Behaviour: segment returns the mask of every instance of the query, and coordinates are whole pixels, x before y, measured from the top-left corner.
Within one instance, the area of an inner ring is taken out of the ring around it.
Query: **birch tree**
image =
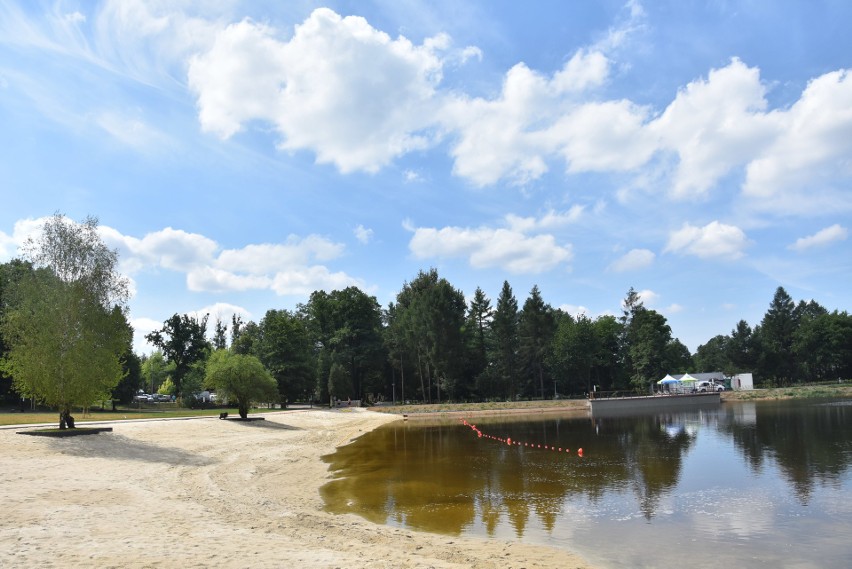
[[[15,307],[2,320],[3,336],[10,347],[2,362],[3,369],[11,376],[19,393],[59,410],[59,429],[73,428],[72,407],[85,407],[98,400],[107,399],[123,375],[121,357],[130,342],[132,331],[126,320],[127,303],[129,296],[127,280],[119,273],[117,252],[108,248],[99,237],[97,218],[89,217],[77,224],[58,213],[45,222],[40,235],[27,241],[22,249],[23,255],[35,269],[20,281]]]

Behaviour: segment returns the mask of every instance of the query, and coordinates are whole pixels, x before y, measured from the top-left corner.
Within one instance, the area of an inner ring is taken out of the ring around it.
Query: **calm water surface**
[[[839,401],[757,402],[726,403],[709,410],[594,419],[567,415],[479,418],[475,422],[483,437],[457,419],[437,422],[397,422],[375,430],[326,458],[336,478],[321,489],[329,511],[354,512],[374,522],[445,534],[488,536],[568,548],[605,567],[852,567],[852,400]],[[537,446],[511,446],[488,436]],[[563,451],[544,450],[545,444]]]

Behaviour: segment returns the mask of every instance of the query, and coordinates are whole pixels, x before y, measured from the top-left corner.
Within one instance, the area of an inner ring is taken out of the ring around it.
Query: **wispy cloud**
[[[653,252],[647,249],[633,249],[609,265],[608,270],[615,272],[625,272],[639,270],[646,268],[652,265],[656,256]]]
[[[332,164],[342,172],[376,172],[412,152],[449,150],[454,174],[478,186],[532,183],[561,163],[568,174],[595,172],[647,176],[660,160],[671,164],[663,184],[671,198],[682,200],[706,199],[731,172],[745,173],[741,191],[753,209],[794,215],[852,208],[852,198],[843,190],[850,177],[845,158],[852,153],[852,118],[845,110],[852,95],[852,76],[844,68],[813,77],[799,98],[787,107],[772,109],[766,99],[772,79],[764,80],[758,67],[737,58],[681,86],[668,103],[656,108],[624,97],[607,99],[602,93],[627,45],[649,25],[642,3],[630,0],[601,39],[575,49],[560,68],[548,74],[518,62],[504,71],[501,89],[491,96],[475,96],[443,83],[445,68],[485,58],[482,47],[453,48],[451,36],[439,30],[417,44],[404,36],[393,38],[361,16],[343,16],[327,8],[318,8],[290,30],[246,18],[237,19],[228,3],[203,11],[192,3],[109,2],[100,6],[67,10],[59,3],[38,17],[12,5],[0,11],[0,41],[26,51],[64,57],[81,80],[63,83],[48,75],[6,82],[39,104],[45,113],[79,130],[87,125],[77,117],[89,117],[114,138],[137,148],[157,148],[165,138],[163,126],[142,114],[98,107],[83,96],[67,97],[68,89],[82,93],[109,87],[118,100],[130,94],[114,86],[124,79],[178,96],[194,96],[202,129],[225,140],[259,123],[273,128],[282,151],[311,151],[317,162]],[[421,180],[415,170],[404,171],[407,181]],[[820,188],[818,199],[811,199],[814,183]],[[13,68],[3,75],[17,77]]]
[[[369,243],[372,238],[374,233],[372,229],[365,228],[363,225],[359,224],[354,230],[354,234],[356,238],[360,243],[365,244]]]
[[[848,230],[838,224],[834,224],[819,231],[813,235],[797,239],[795,243],[791,244],[788,248],[792,250],[801,252],[812,248],[826,246],[832,243],[845,240],[848,235]]]

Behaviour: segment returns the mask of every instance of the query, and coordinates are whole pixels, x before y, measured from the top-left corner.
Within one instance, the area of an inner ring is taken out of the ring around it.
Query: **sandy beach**
[[[214,418],[113,423],[111,433],[58,439],[17,435],[20,429],[0,429],[0,504],[0,567],[123,567],[462,568],[590,568],[585,560],[562,550],[501,541],[430,534],[373,524],[357,516],[326,513],[318,489],[331,477],[321,456],[374,428],[399,417],[359,410],[333,411],[310,410],[268,414],[266,420],[245,423]]]

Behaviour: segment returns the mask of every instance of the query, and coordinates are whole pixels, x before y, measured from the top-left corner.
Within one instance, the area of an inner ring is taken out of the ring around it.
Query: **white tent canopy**
[[[693,377],[688,373],[681,377],[680,381],[683,383],[689,382],[693,382],[693,383],[697,381],[697,379]]]
[[[668,384],[675,383],[679,381],[670,375],[668,373],[665,377],[657,382],[659,384]]]

